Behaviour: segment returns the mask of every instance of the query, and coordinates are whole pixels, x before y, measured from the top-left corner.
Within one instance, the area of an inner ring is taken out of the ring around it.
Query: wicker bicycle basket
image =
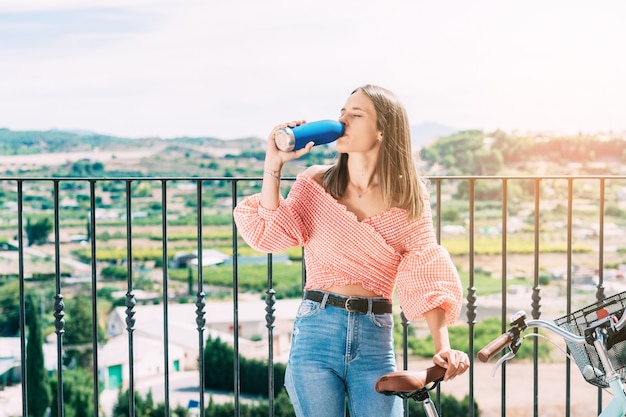
[[[585,330],[593,323],[607,316],[615,316],[618,320],[622,315],[626,307],[626,291],[625,291],[588,306],[555,320],[556,325],[577,335],[585,336]],[[572,356],[586,381],[599,387],[608,387],[605,376],[605,372],[594,346],[588,343],[580,344],[566,342]],[[611,364],[619,375],[622,381],[626,381],[626,328],[620,331],[616,343],[608,351],[608,357]]]

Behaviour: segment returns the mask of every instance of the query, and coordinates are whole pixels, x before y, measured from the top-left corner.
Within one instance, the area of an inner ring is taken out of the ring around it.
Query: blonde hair
[[[396,207],[406,209],[409,219],[417,219],[421,216],[424,204],[423,191],[423,184],[418,174],[416,157],[412,153],[408,118],[405,110],[395,94],[388,90],[378,86],[370,85],[365,85],[354,90],[351,94],[361,92],[370,98],[374,105],[376,111],[377,129],[382,132],[382,138],[376,170],[384,202],[389,208]],[[347,168],[348,153],[339,154],[336,164],[324,173],[323,180],[323,186],[331,195],[338,199],[344,195],[348,183],[349,175]]]

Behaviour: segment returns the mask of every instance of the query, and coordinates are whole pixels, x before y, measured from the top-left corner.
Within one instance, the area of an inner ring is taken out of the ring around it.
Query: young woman
[[[444,379],[454,378],[467,370],[470,361],[465,353],[451,349],[446,326],[455,322],[460,311],[462,291],[457,272],[447,252],[436,242],[426,187],[419,177],[411,147],[408,121],[404,107],[392,92],[377,86],[367,85],[356,89],[348,97],[339,119],[345,126],[345,134],[335,142],[339,160],[332,166],[311,166],[299,174],[286,199],[280,195],[280,175],[284,164],[309,152],[313,144],[294,152],[281,152],[276,147],[273,137],[279,128],[301,124],[297,121],[276,126],[271,133],[267,144],[262,191],[243,200],[234,211],[235,221],[243,238],[255,249],[267,252],[280,252],[292,246],[304,246],[306,273],[305,293],[294,324],[291,350],[284,383],[298,417],[339,417],[345,415],[346,397],[351,417],[402,416],[402,402],[396,397],[377,394],[374,389],[375,379],[396,369],[393,340],[392,298],[395,289],[404,314],[410,320],[425,319],[433,338],[436,352],[432,362],[448,369]]]

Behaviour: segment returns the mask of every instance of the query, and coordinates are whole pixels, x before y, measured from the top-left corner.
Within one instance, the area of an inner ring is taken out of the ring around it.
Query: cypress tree
[[[32,297],[29,297],[26,304],[27,312],[26,317],[28,328],[26,367],[27,398],[28,414],[33,417],[42,417],[46,414],[51,398],[47,373],[45,366],[43,350],[43,338],[41,328],[40,319],[37,313]]]

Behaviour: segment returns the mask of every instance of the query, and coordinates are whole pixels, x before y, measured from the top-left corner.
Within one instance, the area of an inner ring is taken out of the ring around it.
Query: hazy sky
[[[412,124],[436,122],[460,129],[549,130],[567,132],[626,129],[626,0],[548,0],[432,0],[428,1],[332,0],[287,1],[268,0],[1,0],[0,11],[0,127],[18,130],[77,129],[128,137],[210,136],[227,139],[248,136],[265,137],[276,123],[297,119],[336,118],[350,91],[365,83],[379,84],[395,91],[406,105]]]

